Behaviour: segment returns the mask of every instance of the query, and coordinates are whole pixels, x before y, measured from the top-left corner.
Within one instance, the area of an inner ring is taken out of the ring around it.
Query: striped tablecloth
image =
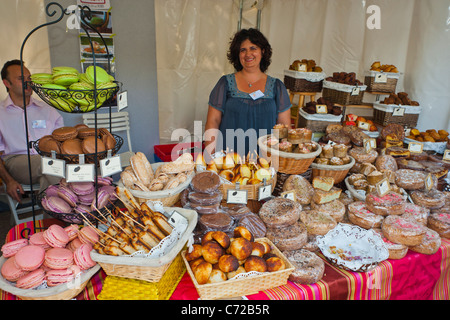
[[[433,255],[426,255],[410,251],[402,260],[385,260],[370,272],[352,272],[335,267],[326,260],[323,255],[318,254],[325,262],[325,270],[324,277],[319,282],[309,285],[300,285],[289,281],[286,285],[268,289],[246,297],[250,300],[396,300],[450,300],[450,239],[442,239],[442,244],[438,252]],[[188,273],[185,273],[171,297],[171,300],[197,300],[199,296]],[[100,293],[106,275],[101,268],[91,279],[87,286],[75,299],[82,300],[95,300]],[[33,221],[19,225],[11,229],[6,238],[6,243],[28,235],[22,231],[28,227],[31,233],[34,233]],[[45,228],[54,223],[60,223],[55,218],[36,222],[37,230]],[[0,290],[2,300],[13,300],[17,297]]]

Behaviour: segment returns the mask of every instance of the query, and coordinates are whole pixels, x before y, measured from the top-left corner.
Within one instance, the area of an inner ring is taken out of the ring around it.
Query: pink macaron
[[[99,236],[97,232],[93,227],[88,225],[81,228],[79,232],[78,237],[82,243],[88,243],[92,245],[93,245],[99,241]]]
[[[76,195],[80,196],[81,195],[87,195],[93,193],[95,190],[95,186],[93,182],[72,182],[68,184],[70,188]]]
[[[57,193],[59,197],[67,202],[71,207],[75,207],[78,201],[78,198],[76,194],[68,187],[63,186],[59,186]]]
[[[98,186],[107,186],[112,185],[112,183],[113,179],[110,177],[106,177],[98,176],[97,178],[97,182]]]
[[[100,209],[107,205],[109,201],[111,196],[109,192],[105,190],[99,190],[97,196],[97,201],[94,199],[92,202],[91,206],[91,210],[92,212],[97,211],[94,209]]]
[[[113,201],[115,201],[117,198],[116,192],[115,191],[116,187],[112,185],[106,185],[108,186],[103,186],[98,189],[101,191],[103,191],[104,190],[108,192],[110,196],[110,200]]]
[[[56,270],[50,270],[46,272],[46,276],[47,284],[49,287],[53,287],[58,285],[61,284],[69,282],[75,278],[81,271],[80,267],[76,266],[77,265],[73,265],[66,269]]]
[[[23,276],[17,280],[16,285],[17,288],[26,289],[31,289],[37,287],[43,283],[45,279],[45,271],[41,268],[39,268]]]
[[[95,197],[95,191],[85,195],[78,195],[78,204],[81,204],[90,206]]]
[[[83,244],[79,238],[78,237],[69,242],[67,246],[65,247],[71,250],[73,252],[79,247]]]
[[[44,261],[45,255],[45,249],[39,246],[33,245],[28,245],[21,248],[15,255],[15,262],[17,267],[23,270],[27,271],[31,271],[35,270],[41,266]]]
[[[29,243],[27,239],[18,239],[4,244],[1,248],[2,253],[5,258],[8,258],[16,254],[19,249],[23,247],[28,245]]]
[[[50,187],[49,185],[45,191],[45,195],[48,197],[53,196],[57,196],[57,193],[59,186],[55,185],[50,185]]]
[[[74,260],[73,253],[70,249],[64,248],[51,248],[46,252],[45,257],[44,265],[49,268],[52,269],[66,269],[72,265]]]
[[[41,204],[44,209],[51,212],[58,213],[69,213],[73,212],[73,208],[64,200],[61,198],[57,196],[53,196],[47,197],[46,196],[42,198]]]
[[[31,237],[30,235],[29,242],[30,244],[43,247],[44,249],[48,249],[52,247],[46,242],[46,241],[44,238],[44,233],[43,231],[32,234]]]
[[[92,245],[88,243],[84,243],[86,244],[82,244],[79,248],[75,250],[74,255],[74,260],[75,264],[79,266],[82,270],[86,270],[96,265],[96,262],[91,259],[90,253],[92,249]]]
[[[74,224],[72,224],[64,228],[64,230],[68,235],[69,237],[69,241],[71,241],[77,237],[78,236],[78,232],[79,230],[78,225]]]
[[[3,264],[1,268],[1,273],[4,278],[5,279],[12,282],[16,282],[19,278],[29,273],[28,271],[23,270],[16,265],[14,256],[13,256],[9,258],[3,263]]]
[[[43,236],[45,240],[51,247],[58,248],[62,248],[66,246],[69,241],[69,236],[65,230],[64,229],[64,228],[56,224],[54,224],[45,230]]]

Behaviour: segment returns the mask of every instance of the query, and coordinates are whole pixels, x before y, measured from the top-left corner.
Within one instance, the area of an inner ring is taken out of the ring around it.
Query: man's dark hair
[[[3,80],[7,78],[8,74],[7,69],[8,67],[13,65],[17,65],[21,66],[21,61],[19,59],[16,59],[8,61],[3,65],[3,67],[1,71],[1,79]]]
[[[227,55],[228,60],[234,67],[237,72],[243,69],[243,67],[240,62],[239,57],[241,43],[246,40],[248,40],[259,47],[262,51],[262,56],[260,64],[260,68],[262,72],[266,71],[271,63],[272,50],[271,46],[265,36],[258,30],[253,28],[239,30],[230,42],[230,46]]]

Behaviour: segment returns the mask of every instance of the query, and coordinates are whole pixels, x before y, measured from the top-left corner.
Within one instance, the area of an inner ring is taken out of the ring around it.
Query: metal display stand
[[[36,27],[28,33],[23,42],[20,51],[21,72],[22,80],[23,103],[24,107],[24,116],[27,146],[28,165],[31,190],[32,212],[33,218],[34,232],[41,228],[36,226],[35,211],[35,206],[38,202],[37,197],[33,189],[31,170],[31,157],[30,150],[33,146],[33,141],[29,142],[28,124],[26,102],[25,91],[28,85],[40,96],[40,92],[31,82],[25,81],[24,74],[23,51],[26,43],[30,36],[36,31],[44,27],[55,24],[61,21],[65,15],[75,14],[75,10],[64,9],[58,2],[51,2],[46,7],[46,13],[48,17],[53,17],[56,19],[43,24]],[[111,74],[111,68],[109,51],[103,36],[86,20],[91,18],[91,11],[89,7],[85,6],[78,6],[80,13],[80,26],[85,32],[89,40],[92,52],[94,52],[93,44],[87,28],[97,33],[102,40],[108,54],[108,74]],[[89,91],[93,97],[95,105],[93,111],[95,114],[95,135],[98,136],[97,127],[97,121],[98,97],[102,90],[97,88],[96,67],[97,63],[94,53],[93,55],[94,77],[94,89],[81,91]],[[97,156],[97,140],[95,140],[95,154],[94,158],[95,176],[95,183],[96,200],[97,202],[98,188],[98,168],[99,160]],[[110,123],[110,127],[112,127],[111,118],[111,105],[109,100],[104,101],[104,105],[109,105]],[[22,237],[27,238],[23,232],[31,232],[27,227],[22,232]],[[73,110],[68,113],[84,112],[79,110]],[[118,87],[114,94],[118,91],[121,83],[117,83]],[[53,105],[44,100],[48,104],[53,107]]]

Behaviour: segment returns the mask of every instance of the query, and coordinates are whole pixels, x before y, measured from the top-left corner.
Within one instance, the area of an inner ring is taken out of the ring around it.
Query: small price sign
[[[387,194],[390,190],[390,186],[389,181],[387,178],[385,178],[378,183],[376,185],[377,192],[380,197],[382,197]]]
[[[377,73],[374,78],[374,82],[377,83],[387,83],[387,75],[383,73]]]

